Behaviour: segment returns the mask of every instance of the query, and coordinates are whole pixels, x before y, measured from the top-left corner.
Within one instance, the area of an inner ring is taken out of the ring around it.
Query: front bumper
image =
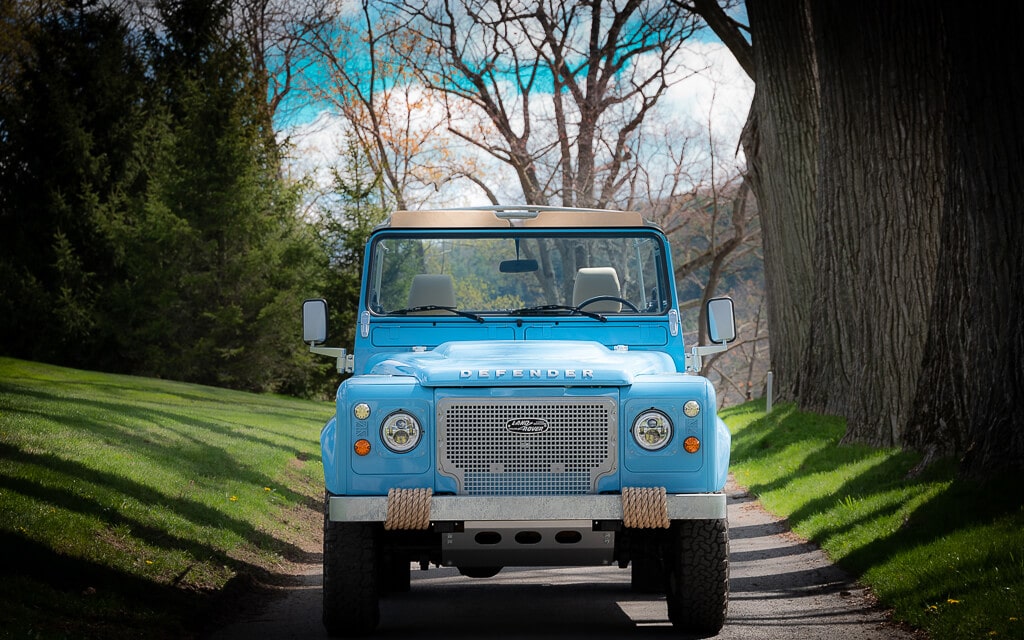
[[[512,497],[434,496],[430,497],[430,522],[445,522],[487,521],[492,522],[566,520],[584,520],[621,521],[624,515],[621,496],[615,495],[578,495],[574,496],[516,496]],[[668,516],[670,520],[726,519],[726,497],[724,493],[702,494],[670,494],[666,496]],[[330,521],[349,522],[382,522],[386,521],[388,500],[387,496],[330,496],[328,511]]]

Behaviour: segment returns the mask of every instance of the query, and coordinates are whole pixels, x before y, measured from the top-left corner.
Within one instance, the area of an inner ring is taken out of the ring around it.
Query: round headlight
[[[701,407],[699,403],[694,400],[690,400],[684,404],[683,409],[683,413],[688,417],[692,418],[697,416],[700,412]]]
[[[402,453],[412,450],[421,439],[422,431],[418,421],[410,414],[403,411],[399,411],[391,414],[386,417],[381,427],[381,436],[384,443],[391,451]]]
[[[653,451],[663,448],[670,440],[672,436],[672,424],[668,416],[661,412],[653,409],[640,414],[634,421],[632,427],[632,433],[638,445],[647,450]]]

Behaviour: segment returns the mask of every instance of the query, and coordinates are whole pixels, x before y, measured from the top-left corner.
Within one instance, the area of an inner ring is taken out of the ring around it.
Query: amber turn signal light
[[[683,443],[683,447],[685,451],[692,454],[697,452],[700,448],[700,440],[694,436],[690,436],[685,439]]]
[[[355,442],[354,446],[354,450],[357,455],[361,456],[365,456],[369,454],[371,449],[371,445],[369,441],[365,439],[360,439]]]

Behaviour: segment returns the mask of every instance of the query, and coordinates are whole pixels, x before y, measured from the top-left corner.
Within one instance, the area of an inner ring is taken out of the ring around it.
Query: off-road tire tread
[[[728,525],[726,519],[673,521],[669,533],[666,558],[669,572],[666,596],[669,617],[675,628],[685,634],[706,637],[717,635],[724,624],[727,613],[729,590],[728,537]]]
[[[331,637],[356,637],[366,635],[375,630],[379,622],[379,598],[380,592],[377,543],[379,535],[377,523],[330,522],[325,513],[323,567],[323,624]]]

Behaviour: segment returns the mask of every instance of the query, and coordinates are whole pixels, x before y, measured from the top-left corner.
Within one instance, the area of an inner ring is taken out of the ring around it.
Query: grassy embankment
[[[794,532],[819,544],[835,562],[867,583],[885,606],[893,608],[896,618],[926,631],[932,639],[1024,638],[1024,478],[1003,478],[984,484],[958,479],[952,462],[936,463],[916,477],[907,477],[920,458],[912,453],[838,444],[846,428],[842,420],[799,412],[791,405],[778,406],[766,417],[763,402],[747,404],[722,412],[733,433],[732,471],[738,483],[749,489],[769,511],[786,518]]]
[[[0,593],[0,638],[61,638],[188,637],[238,603],[228,595],[279,581],[290,563],[318,558],[322,478],[318,439],[329,405],[274,396],[255,395],[175,382],[92,373],[0,358]]]

